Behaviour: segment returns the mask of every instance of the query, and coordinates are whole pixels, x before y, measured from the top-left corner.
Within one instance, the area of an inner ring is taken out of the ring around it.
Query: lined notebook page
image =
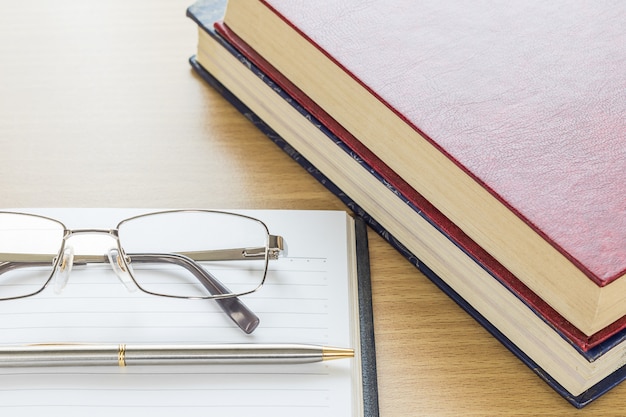
[[[261,318],[261,324],[251,336],[240,331],[212,300],[180,300],[151,296],[138,291],[128,292],[108,264],[74,267],[66,288],[58,295],[51,286],[41,294],[26,299],[0,302],[0,343],[4,345],[53,342],[132,343],[305,343],[355,348],[356,358],[302,365],[221,365],[207,366],[0,368],[0,412],[4,415],[19,416],[45,412],[48,416],[134,416],[147,412],[152,416],[170,416],[179,409],[186,416],[349,416],[362,414],[356,277],[354,269],[354,225],[345,212],[315,211],[244,211],[266,222],[272,234],[283,235],[288,245],[287,257],[271,262],[266,285],[259,291],[242,299]],[[112,228],[121,220],[139,211],[117,209],[42,209],[30,211],[60,219],[69,228]]]

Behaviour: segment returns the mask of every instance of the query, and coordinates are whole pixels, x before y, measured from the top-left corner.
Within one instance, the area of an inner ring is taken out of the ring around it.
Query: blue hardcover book
[[[367,224],[399,251],[442,290],[473,317],[506,347],[561,395],[574,406],[580,408],[590,403],[626,378],[626,367],[622,366],[614,372],[608,372],[592,385],[579,392],[574,393],[557,380],[521,348],[481,313],[436,273],[418,259],[406,245],[377,220],[377,215],[369,215],[369,210],[363,209],[364,200],[344,191],[324,173],[324,169],[319,169],[299,152],[298,147],[292,144],[268,125],[258,114],[258,110],[253,110],[228,88],[222,84],[223,80],[203,67],[195,56],[189,59],[193,69],[277,145],[329,190],[339,198],[356,214],[365,220]],[[413,211],[417,215],[422,217],[440,233],[444,233],[426,215],[398,190],[391,185],[374,169],[361,159],[359,155],[326,127],[292,97],[280,88],[269,75],[264,73],[228,42],[217,34],[213,29],[213,24],[222,17],[224,0],[204,0],[196,3],[188,9],[188,14],[203,30],[208,35],[241,64],[241,70],[251,73],[266,86],[266,91],[262,94],[271,94],[278,97],[296,111],[305,122],[321,132],[337,151],[349,156],[361,169],[361,175],[371,177],[384,186],[389,192],[390,198],[396,198]],[[623,349],[626,332],[622,331],[605,341],[586,351],[570,341],[563,335],[557,336],[589,363],[602,359],[605,353],[614,349]],[[558,330],[542,319],[544,323],[554,334],[558,334]],[[230,71],[234,67],[228,67],[225,71]],[[255,87],[247,85],[248,90]],[[536,317],[541,316],[533,312]]]

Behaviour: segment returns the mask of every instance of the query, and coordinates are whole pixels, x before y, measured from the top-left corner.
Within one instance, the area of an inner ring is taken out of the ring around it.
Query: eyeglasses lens
[[[261,285],[265,277],[267,265],[267,250],[268,232],[266,226],[258,220],[230,213],[197,211],[185,211],[150,214],[124,221],[118,226],[120,243],[125,253],[127,263],[136,282],[144,291],[159,295],[187,298],[207,298],[223,295],[239,295],[253,291]]]
[[[53,220],[41,217],[15,213],[0,213],[0,299],[7,299],[25,297],[36,293],[43,289],[53,274],[56,259],[63,243],[64,228],[62,224]]]

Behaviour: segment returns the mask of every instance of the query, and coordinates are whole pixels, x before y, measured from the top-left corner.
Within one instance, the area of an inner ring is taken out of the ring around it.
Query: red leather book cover
[[[267,5],[437,146],[500,199],[587,271],[590,278],[603,286],[626,273],[626,126],[626,32],[624,25],[626,10],[622,4],[608,6],[601,1],[573,5],[564,1],[548,2],[537,1],[495,5],[460,2],[431,2],[407,0],[389,2],[278,0],[261,0]]]
[[[572,7],[566,2],[479,3],[411,1],[388,2],[334,1],[306,2],[302,0],[243,0],[233,2],[245,8],[260,3],[381,104],[377,109],[389,112],[430,145],[406,141],[406,136],[385,135],[384,129],[364,139],[377,123],[389,128],[383,116],[366,117],[367,112],[353,112],[361,123],[346,124],[346,120],[338,120],[410,184],[435,184],[424,196],[483,247],[503,262],[502,254],[513,257],[504,264],[532,289],[541,280],[551,286],[545,295],[557,310],[593,303],[594,307],[574,318],[588,336],[624,316],[615,287],[624,288],[626,268],[626,199],[622,198],[626,189],[626,109],[625,32],[623,27],[626,5],[593,3]],[[467,215],[460,204],[452,212],[448,203],[461,194],[449,191],[446,173],[451,168],[474,183],[481,202],[491,198],[498,214],[491,218],[474,209],[469,222],[462,226],[459,219]],[[447,166],[436,175],[410,160],[428,145],[440,153],[436,162]],[[283,62],[294,62],[302,72],[308,72],[297,50],[284,52],[277,38],[271,47]],[[334,116],[338,107],[358,107],[360,103],[343,100],[344,92],[329,93],[335,109],[317,102]],[[520,240],[498,230],[513,222],[524,226],[526,243],[520,251]],[[308,86],[307,96],[329,88],[321,81]],[[394,142],[405,144],[411,151],[387,145]],[[497,243],[480,240],[489,235],[501,240]],[[596,290],[617,282],[608,292]],[[258,27],[255,36],[267,31],[267,27]],[[309,69],[307,76],[314,77],[316,71]],[[529,267],[531,274],[521,273]]]
[[[305,35],[315,33],[314,42],[382,100],[431,140],[501,200],[589,273],[591,279],[603,285],[622,275],[626,264],[625,225],[626,204],[624,200],[626,164],[625,128],[626,104],[623,61],[606,62],[589,81],[589,69],[599,65],[598,61],[578,62],[589,50],[561,53],[567,63],[553,66],[554,55],[530,56],[514,65],[499,41],[490,56],[501,54],[502,62],[494,62],[482,80],[469,80],[468,71],[476,74],[469,52],[489,45],[489,39],[475,39],[479,34],[462,32],[467,25],[459,24],[459,33],[449,34],[429,28],[429,33],[440,33],[441,39],[417,39],[420,31],[408,30],[406,26],[416,27],[420,25],[450,27],[450,20],[494,19],[494,33],[502,34],[502,26],[513,22],[472,14],[461,16],[437,16],[441,7],[416,11],[411,2],[391,15],[405,14],[412,17],[390,20],[387,4],[374,2],[349,16],[340,15],[333,7],[351,8],[354,2],[333,5],[325,1],[309,13],[297,12],[312,5],[302,2],[270,0],[264,2]],[[217,27],[224,35],[328,127],[416,205],[429,213],[442,229],[572,340],[584,349],[594,346],[626,326],[624,318],[588,337],[561,316],[474,242],[358,140],[225,27]],[[560,77],[573,83],[553,85],[533,78],[544,67],[548,70],[581,66],[579,73]],[[455,74],[432,73],[432,79],[418,86],[410,82],[388,83],[389,77],[424,77],[438,59],[442,61],[440,67],[454,70]],[[555,38],[573,30],[561,17],[554,22],[555,35],[545,37],[547,51],[562,44]],[[533,22],[519,22],[511,33],[528,32],[528,42],[537,41],[532,32]],[[412,43],[431,47],[417,56],[397,55],[412,48]],[[615,40],[623,31],[617,27],[606,27],[605,38]],[[350,28],[349,35],[343,31],[338,36],[334,28]],[[558,17],[557,8],[549,7],[552,12],[551,17]],[[468,6],[457,10],[467,12]]]

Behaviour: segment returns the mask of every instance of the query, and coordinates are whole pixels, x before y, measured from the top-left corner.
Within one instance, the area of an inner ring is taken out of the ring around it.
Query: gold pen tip
[[[322,350],[323,360],[332,360],[337,359],[350,358],[354,357],[354,349],[347,348],[324,347]]]

